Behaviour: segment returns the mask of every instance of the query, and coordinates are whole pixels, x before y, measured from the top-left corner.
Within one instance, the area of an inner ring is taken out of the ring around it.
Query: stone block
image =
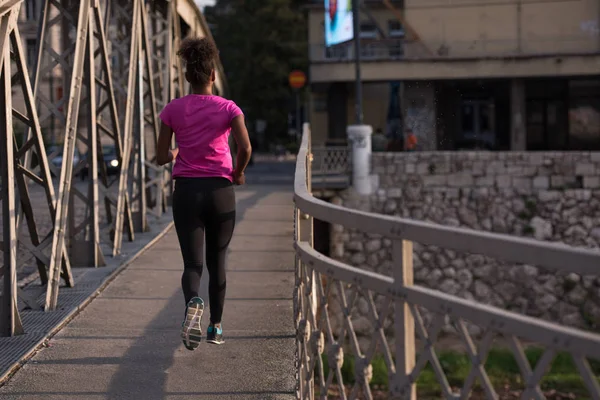
[[[449,179],[447,175],[431,175],[427,176],[423,176],[423,182],[424,186],[443,186],[447,185]]]
[[[589,189],[599,188],[600,186],[600,176],[584,176],[583,181],[583,187]]]
[[[417,164],[416,169],[417,174],[422,175],[429,174],[429,163],[425,162],[421,162]]]
[[[578,175],[595,175],[596,173],[596,169],[594,164],[590,163],[578,163],[575,167],[575,174]]]
[[[512,182],[512,177],[509,175],[499,175],[497,176],[496,177],[496,185],[500,188],[507,188],[511,186]]]
[[[453,174],[448,176],[448,180],[449,186],[454,187],[468,187],[473,186],[473,176],[470,174],[463,173],[459,174]]]
[[[537,176],[533,178],[533,187],[537,189],[548,189],[550,186],[550,178],[546,176]]]
[[[513,179],[512,186],[517,189],[522,189],[526,190],[532,188],[532,179],[527,177],[514,177]]]
[[[481,187],[490,187],[494,186],[495,180],[493,176],[482,176],[484,177],[479,177],[475,178],[475,185]]]
[[[543,154],[537,153],[532,153],[528,155],[530,156],[529,157],[528,161],[531,165],[536,166],[540,166],[544,165],[544,158]]]
[[[457,188],[449,188],[445,190],[444,191],[445,199],[448,200],[454,199],[458,199],[459,197],[459,189]]]
[[[523,176],[533,177],[537,175],[538,175],[538,170],[539,168],[535,166],[525,166],[523,169]]]
[[[416,171],[416,165],[414,164],[406,164],[406,173],[410,174],[414,174]]]
[[[564,193],[565,198],[574,199],[578,201],[588,201],[590,200],[592,196],[592,192],[591,190],[581,189],[575,189],[571,190],[566,190]]]
[[[492,161],[487,164],[486,173],[488,175],[493,175],[502,174],[507,172],[507,169],[503,162],[499,161]]]
[[[402,195],[402,189],[397,187],[392,188],[388,189],[387,194],[388,197],[391,198],[400,198]]]
[[[561,197],[561,193],[559,191],[555,191],[543,190],[538,192],[538,197],[540,201],[545,203],[550,202],[558,201]]]
[[[567,183],[566,179],[564,176],[560,175],[554,175],[550,177],[550,184],[552,188],[564,188]]]
[[[536,216],[532,219],[530,224],[534,231],[534,235],[536,239],[541,240],[546,240],[551,238],[553,233],[553,227],[551,222]]]
[[[485,170],[484,165],[485,164],[481,161],[474,161],[471,168],[471,172],[473,176],[480,176],[484,175]]]
[[[600,163],[600,152],[594,152],[590,153],[590,158],[591,162]]]

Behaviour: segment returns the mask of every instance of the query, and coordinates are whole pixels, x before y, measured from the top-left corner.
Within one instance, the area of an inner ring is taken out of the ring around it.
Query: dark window
[[[473,133],[475,130],[475,125],[474,106],[471,104],[463,104],[462,109],[462,125],[461,127],[463,132]]]
[[[36,61],[37,55],[37,51],[36,47],[37,43],[36,39],[27,39],[26,42],[26,54],[27,62],[29,67],[32,67]]]
[[[492,119],[490,107],[482,106],[479,110],[479,125],[480,131],[484,132],[488,132],[492,130],[492,123],[491,119]]]
[[[27,20],[32,21],[38,19],[38,6],[39,0],[27,0],[25,4],[26,12],[26,16]]]
[[[377,38],[378,34],[376,26],[372,23],[370,22],[362,22],[360,25],[360,37],[363,38]]]
[[[396,20],[392,20],[388,21],[388,33],[391,38],[402,38],[405,36],[405,32],[403,27],[400,21]]]

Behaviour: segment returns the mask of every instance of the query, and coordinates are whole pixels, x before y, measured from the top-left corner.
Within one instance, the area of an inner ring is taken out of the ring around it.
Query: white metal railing
[[[600,54],[597,35],[589,34],[582,34],[574,36],[552,37],[526,41],[522,43],[515,39],[497,39],[458,41],[417,42],[408,40],[394,39],[378,39],[361,43],[361,61],[429,60],[431,59],[444,60],[490,57],[507,57],[582,54]],[[310,61],[315,62],[349,62],[354,60],[354,51],[353,42],[328,47],[323,44],[311,44],[310,49]]]
[[[351,151],[349,146],[321,146],[312,148],[313,161],[312,164],[312,175],[338,174],[349,174],[350,170]]]
[[[313,156],[311,177],[314,184],[323,188],[344,188],[349,186],[351,177],[351,148],[347,145],[329,145],[325,146],[312,147],[312,158]]]
[[[294,293],[294,320],[297,331],[297,394],[299,399],[327,398],[328,390],[336,385],[340,389],[335,399],[373,398],[369,384],[372,374],[371,362],[377,351],[384,357],[387,368],[391,398],[416,399],[415,383],[426,364],[430,362],[445,399],[468,399],[477,379],[487,398],[497,400],[498,396],[483,366],[495,336],[502,336],[507,342],[520,369],[525,389],[521,398],[545,398],[539,384],[558,351],[570,353],[591,399],[600,399],[600,388],[587,359],[600,360],[600,335],[552,323],[446,294],[439,291],[413,285],[413,242],[484,255],[513,262],[537,265],[558,272],[597,275],[600,269],[600,252],[523,238],[452,227],[349,209],[314,198],[311,193],[311,166],[312,160],[309,125],[305,124],[295,172],[294,197],[295,204],[294,235],[296,258],[296,281]],[[393,240],[393,276],[388,276],[360,269],[329,258],[313,250],[312,218],[368,233],[382,235]],[[452,391],[433,346],[447,320],[452,323],[471,360],[471,370],[459,392]],[[366,300],[373,331],[371,344],[362,348],[353,329],[352,310],[358,297]],[[355,358],[354,385],[345,392],[341,366],[348,347]],[[534,367],[528,363],[521,342],[536,343],[544,348],[544,353]],[[466,328],[469,323],[483,328],[485,333],[478,348]],[[389,347],[384,330],[384,322],[389,315],[393,315],[394,347]],[[341,315],[333,315],[330,306],[334,293],[341,308]],[[343,319],[342,331],[333,332],[331,320],[334,316]],[[429,327],[424,323],[421,309],[436,315]],[[378,308],[373,296],[384,298]],[[420,350],[416,350],[416,339],[420,344]]]

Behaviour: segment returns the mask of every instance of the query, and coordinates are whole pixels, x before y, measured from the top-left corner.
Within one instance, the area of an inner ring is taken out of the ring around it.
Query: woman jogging
[[[173,216],[183,258],[184,268],[181,283],[186,304],[185,317],[182,327],[183,344],[190,350],[195,350],[202,339],[201,320],[205,304],[198,294],[204,264],[204,249],[206,254],[206,265],[209,277],[210,324],[207,330],[207,342],[217,344],[224,343],[221,322],[224,304],[226,285],[225,261],[227,249],[233,234],[235,222],[235,196],[233,184],[241,185],[245,183],[244,171],[251,157],[251,146],[242,111],[234,102],[212,94],[218,50],[213,42],[206,38],[188,38],[182,42],[178,55],[182,58],[186,66],[186,78],[192,88],[192,94],[171,101],[160,114],[161,125],[157,148],[157,164],[163,165],[175,160],[173,171],[175,186],[173,197]],[[232,165],[232,159],[228,140],[231,131],[238,148],[235,171]],[[174,132],[178,148],[169,150]]]

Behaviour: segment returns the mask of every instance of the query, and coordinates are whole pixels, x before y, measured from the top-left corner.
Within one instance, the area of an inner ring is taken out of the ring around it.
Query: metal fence
[[[316,199],[311,195],[311,163],[310,127],[306,123],[297,162],[295,177],[295,214],[294,218],[296,262],[294,301],[294,320],[297,331],[297,394],[300,399],[328,398],[330,389],[339,388],[334,398],[347,399],[373,399],[370,384],[373,372],[371,362],[377,353],[384,359],[389,379],[389,398],[416,399],[416,382],[428,363],[432,369],[445,399],[471,399],[475,381],[479,382],[481,395],[489,399],[499,399],[497,388],[493,385],[485,368],[486,357],[496,338],[503,338],[519,367],[523,384],[522,399],[545,399],[540,386],[542,379],[558,353],[563,352],[569,354],[589,394],[588,398],[600,399],[598,379],[592,372],[588,359],[600,360],[600,335],[563,326],[446,294],[439,291],[413,285],[413,241],[454,250],[480,254],[517,263],[524,263],[544,267],[551,271],[575,273],[582,275],[600,275],[600,252],[517,237],[451,227],[348,209]],[[313,249],[312,218],[371,234],[386,236],[393,241],[393,276],[387,276],[357,268],[326,257]],[[470,371],[461,388],[451,388],[436,351],[436,343],[446,321],[451,323],[470,360]],[[353,328],[353,309],[359,296],[368,310],[373,334],[368,345],[361,345]],[[342,371],[344,353],[349,351],[354,358],[353,383],[346,388]],[[543,354],[535,365],[530,365],[524,350],[524,343],[533,343],[543,348]],[[484,329],[484,333],[478,347],[466,327],[470,323]],[[389,316],[393,317],[393,346],[389,346],[385,331]],[[331,322],[334,317],[343,321],[341,329],[334,333]],[[434,314],[430,324],[425,324],[423,316],[424,311]],[[334,300],[339,308],[337,316],[332,312]]]
[[[344,188],[348,186],[350,182],[351,166],[351,148],[347,145],[339,145],[333,146],[332,145],[315,147],[312,150],[313,159],[312,168],[312,179],[314,184],[326,188]]]
[[[516,39],[480,39],[465,41],[436,41],[418,42],[405,39],[380,39],[364,40],[361,46],[361,59],[366,62],[371,61],[434,60],[444,60],[493,57],[509,57],[580,54],[599,54],[597,34],[587,34],[580,35],[542,38],[521,42]],[[328,47],[323,44],[314,44],[310,46],[310,60],[314,62],[349,62],[354,60],[354,48],[352,43],[344,43],[334,46]]]

